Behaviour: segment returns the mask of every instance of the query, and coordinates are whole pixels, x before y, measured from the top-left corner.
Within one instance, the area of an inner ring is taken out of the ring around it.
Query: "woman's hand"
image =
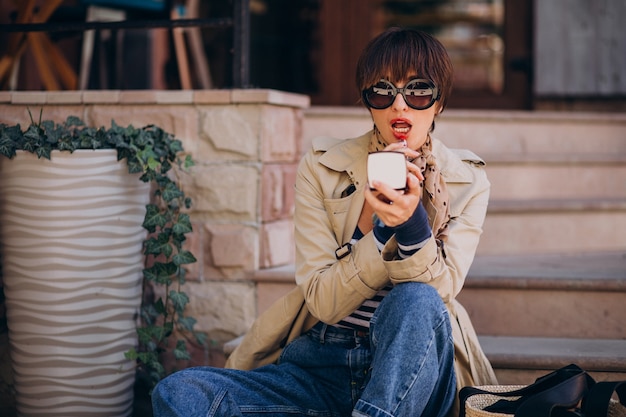
[[[424,179],[423,175],[418,167],[407,160],[407,188],[404,190],[396,190],[385,184],[377,181],[369,185],[376,190],[371,190],[367,186],[365,192],[365,199],[378,217],[386,226],[394,227],[405,223],[411,216],[420,202],[422,194],[422,188],[421,183]],[[418,152],[406,147],[400,142],[386,146],[385,151],[402,151],[408,158],[412,159],[420,155]]]

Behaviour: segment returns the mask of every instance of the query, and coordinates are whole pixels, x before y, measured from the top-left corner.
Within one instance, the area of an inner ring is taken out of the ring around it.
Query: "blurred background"
[[[0,0],[0,72],[1,90],[230,88],[239,86],[233,75],[235,34],[239,31],[247,42],[243,64],[250,73],[244,87],[267,88],[310,95],[313,106],[355,106],[358,98],[353,78],[357,56],[367,41],[385,28],[395,25],[418,28],[434,34],[446,45],[454,62],[456,77],[453,95],[450,102],[451,108],[622,111],[626,108],[626,32],[619,26],[626,15],[626,2],[619,0],[253,0],[243,2],[247,20],[241,28],[226,24],[192,26],[180,29],[164,28],[138,28],[94,31],[58,29],[90,21],[110,21],[145,22],[178,19],[194,19],[221,23],[232,21],[240,0],[202,1],[198,0]],[[54,70],[64,60],[69,82],[46,83],[45,67]],[[47,23],[49,30],[24,34],[7,31],[15,23]],[[35,47],[36,38],[48,38]],[[49,16],[41,16],[42,9],[47,9]],[[18,36],[27,39],[20,44]]]

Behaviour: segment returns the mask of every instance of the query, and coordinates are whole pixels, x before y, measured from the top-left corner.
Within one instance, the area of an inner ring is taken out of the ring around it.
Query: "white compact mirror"
[[[405,189],[407,174],[406,159],[404,153],[389,151],[375,152],[368,155],[367,171],[368,175],[368,183],[371,185],[374,180],[382,182],[397,190]]]

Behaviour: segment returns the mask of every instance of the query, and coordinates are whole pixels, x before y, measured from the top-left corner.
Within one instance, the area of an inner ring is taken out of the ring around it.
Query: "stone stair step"
[[[508,254],[516,254],[617,251],[626,249],[626,239],[623,232],[626,228],[626,199],[621,198],[604,199],[578,198],[580,199],[569,199],[494,200],[490,201],[478,251],[479,255]]]
[[[571,154],[564,150],[561,155],[535,156],[524,155],[485,156],[487,174],[491,184],[490,199],[574,199],[583,196],[588,199],[613,198],[626,195],[626,153],[619,153],[600,155],[590,158],[586,155]]]
[[[626,380],[626,339],[603,339],[535,337],[479,336],[480,343],[485,353],[495,370],[499,383],[504,385],[531,384],[536,378],[554,370],[573,363],[590,373],[597,381],[614,380]]]
[[[602,338],[613,339],[626,339],[626,329],[626,251],[619,252],[494,256],[477,256],[471,268],[463,289],[457,298],[467,310],[478,334],[496,336]]]
[[[574,152],[584,155],[622,153],[626,152],[623,133],[626,127],[626,114],[607,114],[578,112],[520,111],[485,111],[463,110],[446,110],[438,121],[434,136],[442,138],[453,147],[469,147],[480,155],[513,153],[518,155],[531,154],[557,155]]]

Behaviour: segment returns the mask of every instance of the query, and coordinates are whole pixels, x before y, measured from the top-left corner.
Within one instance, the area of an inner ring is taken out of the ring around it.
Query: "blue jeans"
[[[318,323],[313,329],[286,346],[277,364],[267,365],[251,371],[244,371],[206,367],[191,368],[174,373],[161,381],[152,392],[154,417],[183,416],[187,417],[290,416],[338,417],[342,416],[371,417],[414,416],[443,417],[448,413],[456,395],[456,383],[453,365],[454,351],[448,312],[436,290],[427,284],[405,283],[394,287],[381,303],[371,321],[369,334]]]

